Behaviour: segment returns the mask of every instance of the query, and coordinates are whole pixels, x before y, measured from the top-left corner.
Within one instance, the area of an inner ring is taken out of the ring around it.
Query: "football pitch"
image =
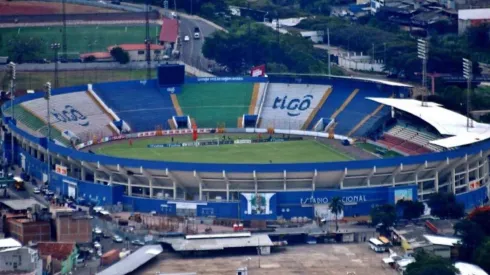
[[[93,151],[99,154],[128,158],[154,160],[184,162],[217,163],[291,163],[324,162],[341,161],[352,160],[352,158],[341,153],[327,145],[314,140],[289,141],[276,143],[272,142],[248,144],[236,144],[213,146],[189,147],[159,148],[148,148],[148,144],[154,144],[171,143],[170,137],[157,137],[155,138],[134,140],[131,147],[128,140],[110,143],[106,145],[101,145]],[[178,137],[174,137],[174,142],[187,142],[192,140],[190,136],[182,136]],[[250,136],[246,137],[242,135],[241,138],[253,138]],[[206,139],[214,137],[209,134]]]
[[[67,26],[67,51],[70,58],[75,58],[81,53],[101,51],[107,51],[107,47],[118,44],[131,43],[144,43],[145,37],[145,28],[144,24],[113,25],[107,25],[87,25]],[[42,51],[46,58],[51,59],[53,54],[49,47],[53,43],[62,43],[62,26],[44,26],[41,27],[0,28],[0,35],[2,38],[0,41],[0,56],[4,55],[8,56],[9,42],[15,39],[22,38],[28,39],[33,38],[41,39]],[[158,37],[160,30],[160,26],[155,24],[150,26],[150,33],[152,37]]]

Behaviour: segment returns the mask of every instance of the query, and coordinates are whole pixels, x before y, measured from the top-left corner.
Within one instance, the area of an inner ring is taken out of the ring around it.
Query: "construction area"
[[[181,258],[173,254],[166,253],[160,256],[158,260],[153,261],[134,274],[147,275],[181,273],[194,273],[199,275],[212,274],[237,274],[238,268],[248,268],[248,274],[260,275],[271,274],[287,275],[291,274],[346,275],[364,275],[368,274],[385,275],[393,275],[398,273],[382,262],[382,258],[388,255],[371,251],[367,242],[359,244],[325,244],[289,246],[279,253],[273,253],[267,256],[247,255],[212,257]]]

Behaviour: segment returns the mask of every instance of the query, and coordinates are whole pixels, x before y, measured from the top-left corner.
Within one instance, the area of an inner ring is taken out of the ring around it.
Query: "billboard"
[[[261,77],[265,76],[265,69],[266,71],[265,65],[258,65],[260,66],[253,67],[251,70],[251,76],[254,77]]]
[[[394,192],[395,200],[395,204],[400,200],[407,200],[412,201],[413,199],[413,189],[409,188],[405,188],[407,189],[396,189]]]
[[[242,195],[245,200],[245,206],[244,215],[272,215],[275,211],[275,193],[242,193]]]

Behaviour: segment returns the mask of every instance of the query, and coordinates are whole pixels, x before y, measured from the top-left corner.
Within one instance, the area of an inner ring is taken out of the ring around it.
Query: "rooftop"
[[[80,54],[80,58],[83,59],[87,58],[91,56],[94,56],[94,58],[99,59],[105,59],[112,58],[111,54],[108,52],[90,52],[92,53],[88,53]]]
[[[368,99],[390,106],[408,113],[421,119],[432,126],[442,135],[452,136],[450,137],[429,142],[446,148],[451,148],[470,144],[490,138],[490,125],[473,121],[474,127],[467,129],[467,117],[445,108],[439,104],[431,102],[427,102],[427,106],[422,106],[421,101],[413,99],[378,98],[377,98],[368,98]]]
[[[40,206],[45,208],[44,206],[34,199],[28,198],[30,199],[14,199],[0,200],[0,202],[8,207],[13,210],[19,211],[20,210],[28,210],[26,209],[31,208],[36,204]]]
[[[108,51],[110,52],[114,47],[119,47],[126,51],[134,51],[145,50],[146,48],[146,44],[140,43],[142,44],[124,44],[116,45],[108,47]],[[164,48],[163,46],[156,44],[150,44],[150,50],[163,50]]]
[[[51,255],[51,257],[61,261],[65,260],[72,252],[73,251],[75,247],[75,243],[73,242],[38,242],[37,244],[37,248],[41,256],[47,256]]]
[[[10,248],[17,247],[21,247],[22,245],[20,242],[13,238],[3,238],[5,239],[0,239],[0,250]]]
[[[178,21],[175,19],[169,19],[165,18],[162,20],[162,24],[161,31],[159,37],[159,41],[168,42],[176,42],[178,34]]]
[[[434,234],[451,236],[454,235],[454,225],[459,221],[457,220],[428,220],[427,222],[426,220],[426,225],[430,231]]]
[[[460,274],[461,275],[488,275],[485,271],[478,266],[471,264],[463,262],[458,262],[453,265],[459,270]]]
[[[462,240],[459,238],[454,237],[450,237],[431,235],[423,235],[425,239],[427,239],[431,244],[445,246],[453,246]]]
[[[463,20],[471,20],[486,19],[490,19],[490,8],[485,8],[487,9],[468,9],[458,10],[458,19]]]
[[[162,249],[161,245],[147,245],[140,248],[127,256],[108,268],[96,274],[99,275],[123,275],[128,274],[133,272],[142,265],[162,253],[163,249]]]
[[[164,243],[170,244],[175,251],[199,251],[222,250],[229,248],[252,247],[262,246],[264,247],[268,246],[272,246],[273,244],[268,235],[264,234],[255,234],[248,237],[225,238],[205,239],[194,239],[188,240],[181,238],[163,238],[159,240]]]

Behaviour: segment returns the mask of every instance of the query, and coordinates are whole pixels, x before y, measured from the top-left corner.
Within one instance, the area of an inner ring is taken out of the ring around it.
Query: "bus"
[[[371,249],[376,252],[384,252],[386,251],[386,247],[383,242],[376,238],[373,238],[369,239],[369,244]]]

